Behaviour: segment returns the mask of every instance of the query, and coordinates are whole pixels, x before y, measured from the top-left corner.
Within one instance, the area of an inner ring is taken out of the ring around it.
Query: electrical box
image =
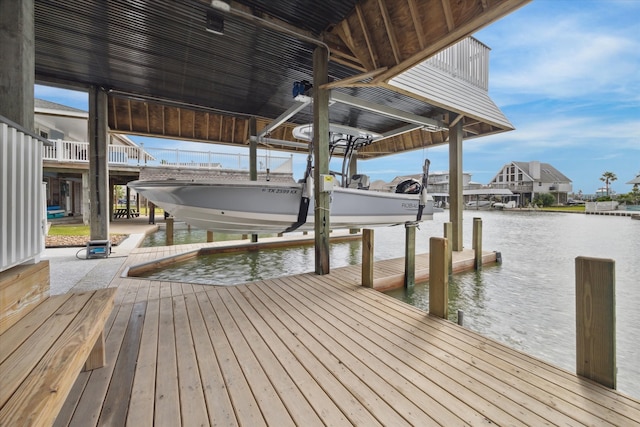
[[[86,249],[86,259],[95,258],[106,258],[110,255],[111,251],[111,244],[110,240],[93,240],[87,242]]]
[[[320,191],[329,193],[333,191],[335,179],[332,175],[321,175],[321,182]]]

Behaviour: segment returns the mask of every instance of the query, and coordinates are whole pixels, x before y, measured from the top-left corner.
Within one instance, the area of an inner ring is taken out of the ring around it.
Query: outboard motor
[[[422,184],[417,180],[412,178],[401,182],[396,186],[395,193],[410,194],[420,194],[422,188]]]

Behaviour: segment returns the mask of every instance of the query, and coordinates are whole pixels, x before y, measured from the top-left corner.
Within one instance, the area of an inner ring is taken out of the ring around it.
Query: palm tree
[[[605,182],[605,186],[607,195],[608,197],[610,193],[609,187],[610,189],[610,183],[618,179],[614,172],[605,171],[599,179],[604,182]]]

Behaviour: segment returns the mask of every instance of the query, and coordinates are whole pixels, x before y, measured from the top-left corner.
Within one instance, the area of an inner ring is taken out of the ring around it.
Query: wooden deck
[[[376,291],[359,286],[359,270],[347,266],[324,276],[305,274],[231,287],[218,287],[117,277],[111,284],[119,288],[115,308],[106,328],[107,367],[81,374],[55,425],[166,426],[232,425],[261,426],[312,425],[418,426],[501,425],[627,426],[640,424],[640,402],[581,378],[449,322],[437,318]],[[135,263],[166,255],[166,251],[146,249],[133,253],[126,263]]]

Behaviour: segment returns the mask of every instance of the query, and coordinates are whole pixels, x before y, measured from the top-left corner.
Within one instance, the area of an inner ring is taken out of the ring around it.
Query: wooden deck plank
[[[153,426],[156,376],[158,345],[158,338],[160,307],[160,302],[158,298],[148,300],[143,323],[140,350],[135,365],[135,372],[128,409],[126,425],[133,427],[148,427]]]
[[[514,425],[523,422],[517,420],[500,407],[504,404],[504,396],[493,393],[491,389],[483,388],[459,371],[443,369],[443,361],[425,353],[417,355],[405,350],[411,343],[406,341],[402,334],[397,335],[372,322],[359,310],[353,310],[353,306],[344,306],[344,294],[332,299],[333,295],[323,293],[324,287],[309,283],[311,277],[301,277],[295,289],[300,295],[295,298],[305,298],[304,294],[308,294],[316,302],[319,316],[326,312],[327,322],[336,319],[344,319],[341,324],[333,321],[336,326],[342,328],[347,335],[364,337],[357,342],[364,347],[375,357],[387,364],[391,375],[398,373],[418,388],[418,391],[408,389],[405,394],[408,399],[422,399],[421,407],[433,408],[427,412],[440,414],[444,410],[438,407],[446,404],[445,412],[451,411],[468,424],[480,424],[486,419]],[[438,420],[445,425],[456,424],[455,420]],[[464,402],[477,399],[477,404],[474,408]],[[287,291],[294,292],[294,287],[288,287]],[[424,393],[429,397],[421,397]]]
[[[572,399],[572,395],[562,388],[554,388],[553,384],[549,384],[548,379],[541,376],[539,372],[529,376],[522,375],[531,371],[512,366],[520,359],[509,360],[504,363],[505,354],[486,355],[485,348],[494,348],[494,343],[460,328],[456,328],[449,324],[431,317],[425,318],[423,313],[408,309],[414,314],[406,323],[412,328],[418,327],[420,332],[425,332],[441,338],[443,332],[448,335],[445,339],[440,339],[438,345],[443,351],[459,355],[453,360],[468,358],[475,366],[483,371],[481,375],[475,374],[479,379],[499,387],[498,383],[504,382],[507,389],[504,393],[512,400],[518,398],[521,403],[526,402],[527,406],[538,414],[549,414],[558,422],[563,419],[568,423],[578,425],[591,422],[595,418],[601,417],[608,420],[616,415],[612,413],[606,414],[599,411],[589,413],[581,412],[579,406],[592,411],[596,409],[582,398],[574,399],[572,405],[562,405],[563,399]],[[389,306],[380,307],[378,315],[374,314],[369,318],[375,322],[380,320],[378,316],[389,312]],[[393,334],[400,334],[404,331],[408,330],[404,322],[400,321],[396,325],[398,329],[392,329]],[[414,345],[421,342],[422,334],[416,334],[409,344]],[[372,300],[363,302],[363,307],[371,308]],[[458,329],[466,332],[465,336],[455,336]],[[436,325],[436,330],[430,332],[425,326]],[[626,422],[629,418],[621,418],[618,422]],[[607,425],[607,421],[600,419],[601,425]],[[500,372],[499,379],[494,377],[496,372]],[[550,389],[555,389],[555,395],[550,394]],[[391,305],[395,305],[395,301],[386,301]],[[544,366],[545,362],[540,362],[536,365]],[[435,351],[431,345],[428,350]],[[391,323],[396,320],[392,316]],[[402,311],[407,307],[401,306]],[[382,301],[379,297],[375,301]]]
[[[222,368],[222,374],[239,424],[254,426],[266,425],[255,397],[238,361],[235,357],[224,330],[218,318],[212,302],[218,298],[217,292],[211,291],[196,294],[204,317],[210,339],[215,348],[219,363]]]
[[[250,322],[272,353],[277,363],[276,370],[280,365],[284,371],[281,376],[287,376],[300,391],[306,400],[301,406],[311,405],[314,409],[306,413],[302,424],[296,416],[294,420],[300,425],[306,425],[308,417],[314,412],[328,425],[346,424],[347,420],[340,410],[295,356],[287,346],[278,336],[273,328],[277,328],[277,324],[273,324],[268,318],[263,318],[258,311],[265,308],[250,291],[236,287],[229,287],[228,291],[234,299],[244,314],[246,322]]]
[[[254,355],[256,360],[260,365],[292,419],[293,423],[297,425],[314,426],[319,426],[323,425],[312,407],[274,355],[264,339],[254,328],[238,305],[237,298],[242,303],[246,303],[238,292],[234,292],[235,298],[231,294],[231,289],[227,288],[218,291],[223,302],[236,323],[238,332],[242,334]]]
[[[179,391],[175,333],[173,305],[173,299],[169,297],[160,298],[160,312],[158,336],[157,361],[154,425],[171,427],[181,425]]]
[[[268,286],[269,294],[262,294],[280,306],[284,316],[289,317],[288,327],[325,365],[336,377],[352,391],[354,395],[382,425],[411,425],[404,417],[421,411],[413,405],[399,400],[396,391],[380,379],[376,372],[371,369],[334,341],[331,335],[304,318],[302,311],[306,311],[305,307],[296,306],[292,304],[278,292],[279,287],[283,285],[281,281],[271,280],[260,285],[263,287]],[[393,402],[398,403],[398,407],[394,406]]]
[[[233,316],[220,295],[225,293],[224,289],[216,290],[216,298],[210,298],[213,307],[224,330],[231,349],[239,364],[257,402],[267,425],[276,425],[281,426],[294,425],[293,421],[279,395],[258,361],[234,320]]]
[[[260,285],[243,286],[242,292],[245,298],[251,301],[251,305],[265,322],[278,337],[299,363],[340,410],[352,425],[361,426],[368,426],[381,425],[379,421],[373,417],[366,407],[354,394],[354,390],[346,387],[323,362],[332,362],[321,360],[319,355],[315,353],[313,347],[309,348],[300,340],[304,333],[290,327],[291,323],[287,318],[286,313],[279,305],[268,299],[262,290]],[[305,386],[315,388],[314,384]],[[330,410],[330,404],[326,403],[328,410]],[[339,413],[332,416],[339,417]]]
[[[115,420],[120,424],[126,412],[126,425],[308,425],[322,421],[327,425],[573,425],[640,425],[640,402],[544,362],[372,290],[360,287],[361,266],[334,268],[330,275],[305,274],[232,287],[221,287],[118,277],[111,284],[121,288],[119,303],[108,324],[107,352],[118,354],[117,366],[81,374],[57,425],[96,425],[102,410],[100,425]],[[130,255],[127,264],[150,260],[185,251],[186,245],[180,248],[140,249]],[[403,260],[376,261],[375,277],[404,274]],[[417,255],[416,269],[428,267],[428,254]],[[139,352],[128,352],[135,334],[139,335]],[[133,305],[146,302],[146,312],[134,314]],[[188,245],[191,250],[205,245]],[[131,393],[127,402],[127,383]]]
[[[129,320],[133,306],[130,303],[125,305],[116,305],[111,315],[113,322],[111,327],[107,335],[105,344],[107,365],[99,369],[91,371],[88,377],[88,381],[83,393],[83,398],[78,403],[74,412],[74,415],[69,425],[81,427],[97,425],[102,407],[112,376],[115,365]]]
[[[112,377],[115,381],[112,380],[105,397],[102,409],[98,423],[100,425],[117,425],[124,426],[129,405],[138,355],[140,347],[141,337],[144,323],[139,320],[145,317],[146,312],[147,302],[145,301],[133,304],[132,310],[122,343],[120,352],[117,360],[111,362],[115,364]]]
[[[183,425],[190,426],[206,425],[209,421],[201,380],[201,374],[199,370],[195,348],[194,339],[203,339],[203,337],[192,337],[186,305],[183,295],[173,298],[174,308],[174,321],[176,330],[184,332],[175,334],[178,366],[179,387],[180,395],[180,403]]]
[[[216,351],[212,344],[202,312],[196,294],[187,294],[185,299],[191,327],[198,364],[201,375],[203,395],[207,405],[210,425],[238,425],[221,370],[216,355]]]

